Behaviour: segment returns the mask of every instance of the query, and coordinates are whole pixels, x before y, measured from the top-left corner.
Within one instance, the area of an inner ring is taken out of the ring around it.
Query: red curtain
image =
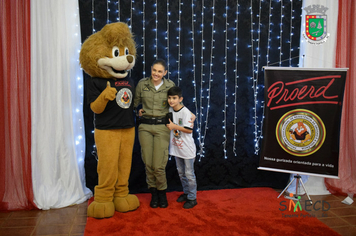
[[[331,193],[348,194],[356,194],[356,113],[356,62],[355,58],[356,36],[356,1],[344,0],[339,0],[337,39],[336,54],[336,67],[349,68],[345,86],[345,91],[344,98],[340,136],[339,172],[340,180],[332,179],[326,179],[325,182],[326,186]]]
[[[0,97],[0,112],[1,110],[0,120],[0,210],[27,210],[36,208],[33,199],[31,168],[31,86],[31,80],[30,9],[30,0],[1,0],[0,3],[1,56],[0,63],[1,88]]]

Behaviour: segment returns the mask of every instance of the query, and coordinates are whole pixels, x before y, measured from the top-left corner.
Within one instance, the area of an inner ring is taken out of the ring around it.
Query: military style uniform
[[[169,106],[167,96],[167,92],[171,87],[176,86],[174,82],[165,78],[162,79],[163,83],[157,91],[151,80],[151,77],[147,77],[140,80],[136,87],[134,102],[134,106],[136,109],[138,105],[142,104],[142,108],[145,112],[140,120],[141,120],[138,130],[142,157],[146,170],[146,180],[149,188],[155,188],[158,190],[165,190],[167,187],[167,182],[165,170],[168,159],[169,149],[168,151],[170,135],[170,131],[166,126],[166,116]]]

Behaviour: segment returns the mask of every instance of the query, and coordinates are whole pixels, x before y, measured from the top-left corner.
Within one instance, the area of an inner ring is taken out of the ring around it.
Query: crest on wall
[[[330,34],[328,33],[327,32],[327,17],[326,12],[328,9],[327,7],[320,5],[311,5],[303,9],[306,11],[305,26],[305,30],[303,33],[304,38],[310,43],[313,44],[318,45],[322,43],[327,42],[326,41]]]

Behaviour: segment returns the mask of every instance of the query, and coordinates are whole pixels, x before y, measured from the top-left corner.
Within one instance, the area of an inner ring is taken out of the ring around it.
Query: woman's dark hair
[[[166,69],[167,71],[167,66],[165,60],[161,59],[159,59],[155,60],[152,64],[152,66],[153,66],[157,64],[159,64],[163,66],[165,71]]]
[[[178,95],[179,98],[182,97],[182,89],[179,87],[175,86],[173,88],[172,86],[169,90],[168,89],[167,96],[173,96]]]

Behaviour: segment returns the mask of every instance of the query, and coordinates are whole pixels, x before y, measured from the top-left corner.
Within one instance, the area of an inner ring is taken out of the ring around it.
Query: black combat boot
[[[156,188],[149,188],[150,192],[151,192],[152,196],[150,204],[151,209],[152,208],[157,208],[158,206],[158,200],[159,202],[158,196],[158,192]]]
[[[159,207],[164,208],[168,207],[168,203],[166,195],[166,190],[157,190],[158,192]]]

